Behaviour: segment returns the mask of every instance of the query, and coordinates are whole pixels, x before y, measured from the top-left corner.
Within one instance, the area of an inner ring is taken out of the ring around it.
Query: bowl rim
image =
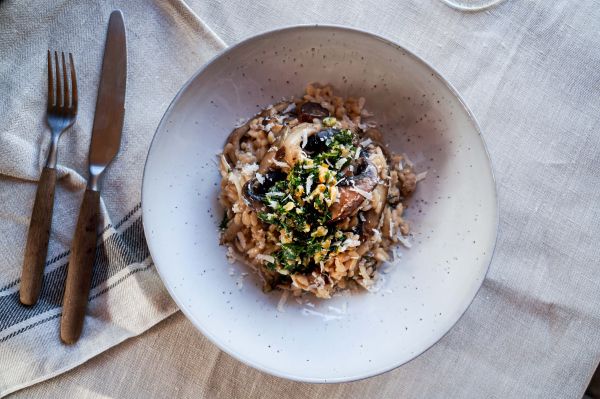
[[[183,301],[179,299],[172,288],[165,283],[165,278],[158,265],[152,261],[166,289],[181,311],[198,331],[218,348],[244,364],[258,370],[274,376],[294,381],[312,383],[337,383],[357,381],[377,376],[396,369],[410,362],[427,352],[442,340],[458,323],[464,316],[477,296],[487,277],[496,250],[498,238],[500,207],[496,180],[492,160],[480,126],[475,116],[455,87],[435,68],[429,63],[412,51],[388,38],[365,29],[337,24],[298,24],[285,26],[253,35],[225,48],[217,53],[200,67],[182,86],[172,100],[161,118],[153,135],[144,164],[141,192],[142,222],[147,243],[151,258],[154,258],[148,234],[144,215],[149,215],[144,200],[146,189],[146,174],[151,151],[159,131],[163,130],[167,119],[175,105],[183,94],[196,78],[202,74],[211,65],[240,47],[269,36],[288,31],[312,29],[328,29],[368,36],[404,53],[424,65],[456,98],[475,128],[482,143],[487,160],[493,185],[495,204],[494,237],[489,259],[482,279],[473,297],[457,319],[434,343],[411,357],[397,364],[376,369],[361,374],[329,378],[306,377],[290,374],[264,365],[254,360],[241,355],[209,333],[203,327],[187,309]]]

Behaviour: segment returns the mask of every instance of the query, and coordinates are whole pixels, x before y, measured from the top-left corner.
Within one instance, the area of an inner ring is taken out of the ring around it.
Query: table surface
[[[446,337],[434,348],[405,367],[365,381],[331,386],[295,383],[268,376],[240,364],[226,354],[217,350],[178,312],[150,330],[111,349],[71,371],[16,393],[10,397],[80,397],[260,397],[267,391],[270,397],[285,397],[293,391],[295,397],[411,397],[581,397],[600,358],[600,285],[596,269],[600,255],[596,240],[600,232],[598,224],[600,141],[598,137],[600,102],[596,99],[600,85],[600,3],[593,1],[573,7],[570,1],[543,2],[508,0],[493,9],[478,13],[461,13],[448,8],[438,1],[335,1],[324,3],[308,0],[284,6],[275,0],[256,2],[229,2],[192,0],[187,3],[228,45],[265,30],[298,23],[337,23],[366,29],[394,39],[428,60],[459,89],[481,123],[496,171],[501,207],[501,219],[498,247],[488,278],[469,311]]]

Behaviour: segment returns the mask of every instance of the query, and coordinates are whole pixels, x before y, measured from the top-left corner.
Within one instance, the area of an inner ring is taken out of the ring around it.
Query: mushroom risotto
[[[302,99],[282,102],[267,108],[231,133],[220,157],[221,191],[219,199],[226,211],[221,226],[221,243],[229,247],[228,256],[232,259],[240,259],[258,272],[264,281],[264,290],[278,288],[292,291],[296,296],[307,290],[322,298],[328,298],[337,290],[361,286],[369,290],[374,284],[378,266],[383,262],[390,260],[392,246],[404,241],[410,229],[402,216],[405,207],[403,201],[414,192],[418,179],[409,160],[400,155],[390,153],[383,143],[381,133],[373,124],[361,120],[371,116],[364,108],[365,98],[343,98],[335,96],[330,86],[318,87],[309,84]]]

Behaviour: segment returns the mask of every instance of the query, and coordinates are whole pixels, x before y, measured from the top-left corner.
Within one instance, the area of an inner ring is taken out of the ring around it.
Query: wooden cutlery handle
[[[82,330],[90,288],[96,248],[98,219],[100,200],[100,192],[86,189],[83,199],[72,244],[66,280],[60,329],[61,340],[67,344],[75,343],[78,339]]]
[[[20,302],[25,305],[31,306],[37,302],[41,289],[51,227],[56,179],[56,169],[52,168],[44,167],[42,171],[38,185],[32,213],[28,233],[19,291]]]

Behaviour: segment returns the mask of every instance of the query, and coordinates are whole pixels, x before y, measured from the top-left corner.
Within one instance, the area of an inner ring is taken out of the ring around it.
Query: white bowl
[[[332,382],[351,381],[385,372],[409,361],[436,343],[457,321],[470,304],[483,281],[494,249],[498,219],[497,199],[491,166],[477,123],[455,90],[428,64],[400,46],[378,36],[348,28],[321,26],[302,26],[278,30],[256,36],[224,51],[194,75],[175,97],[157,129],[145,166],[142,199],[144,228],[150,251],[164,284],[185,315],[208,338],[226,352],[250,366],[281,377],[310,382]],[[403,257],[384,275],[387,280],[380,291],[300,304],[291,299],[282,313],[276,309],[281,293],[263,294],[257,277],[251,274],[242,280],[241,273],[249,270],[242,264],[228,265],[224,247],[218,246],[218,227],[222,213],[217,201],[220,180],[216,160],[227,136],[242,117],[246,119],[280,98],[301,95],[307,82],[331,83],[340,95],[365,96],[367,109],[375,113],[391,149],[408,154],[419,172],[428,171],[427,178],[421,182],[406,215],[412,226],[412,249],[402,249]]]

